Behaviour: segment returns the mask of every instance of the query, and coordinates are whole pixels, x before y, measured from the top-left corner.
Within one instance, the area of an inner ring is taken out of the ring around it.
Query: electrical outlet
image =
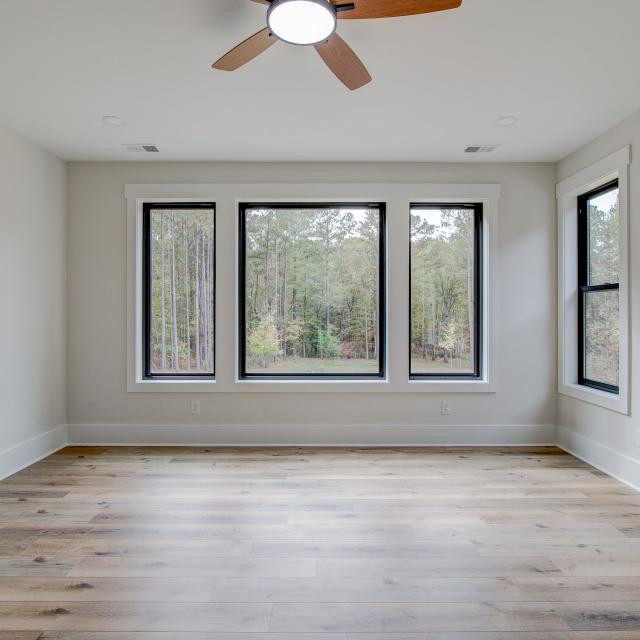
[[[445,416],[452,415],[453,410],[452,401],[450,400],[443,400],[441,403],[441,415]]]
[[[190,404],[190,414],[193,415],[200,415],[201,411],[200,401],[198,400],[192,400]]]

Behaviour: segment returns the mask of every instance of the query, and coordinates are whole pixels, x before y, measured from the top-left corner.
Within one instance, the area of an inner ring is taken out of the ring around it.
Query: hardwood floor
[[[69,447],[0,483],[0,640],[640,640],[640,494],[555,448],[427,449],[258,449]]]

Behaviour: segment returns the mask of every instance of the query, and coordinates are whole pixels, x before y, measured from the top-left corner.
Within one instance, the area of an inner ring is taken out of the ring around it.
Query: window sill
[[[626,396],[622,393],[616,394],[577,384],[560,384],[558,392],[562,395],[586,402],[613,411],[629,416],[629,408]]]
[[[414,391],[444,393],[497,393],[497,383],[484,379],[460,378],[461,379],[447,378],[417,378],[409,378],[408,384]]]
[[[452,380],[448,379],[432,380],[408,380],[392,382],[387,379],[335,380],[306,380],[238,379],[226,381],[168,381],[148,380],[138,381],[128,386],[128,392],[137,393],[281,393],[295,392],[314,393],[477,393],[493,393],[497,391],[496,385],[485,380]]]
[[[192,393],[211,392],[216,391],[216,380],[195,380],[191,379],[179,380],[174,379],[167,380],[151,379],[153,380],[137,380],[128,385],[127,391],[131,393],[139,392],[142,393],[156,392],[165,393]]]

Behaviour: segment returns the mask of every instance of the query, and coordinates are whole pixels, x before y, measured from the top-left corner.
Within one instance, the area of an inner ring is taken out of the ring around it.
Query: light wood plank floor
[[[249,449],[69,447],[0,483],[0,640],[640,640],[640,494],[555,448],[427,449]]]

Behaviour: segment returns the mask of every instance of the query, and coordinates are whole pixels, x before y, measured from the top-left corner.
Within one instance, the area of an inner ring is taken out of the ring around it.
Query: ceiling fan
[[[371,77],[360,59],[336,32],[338,19],[365,19],[407,16],[458,8],[463,0],[355,0],[349,3],[338,0],[251,0],[267,6],[267,27],[256,33],[229,51],[212,65],[214,69],[232,71],[240,67],[264,52],[279,40],[289,44],[305,46],[313,45],[330,70],[351,90],[358,89],[371,81]]]

